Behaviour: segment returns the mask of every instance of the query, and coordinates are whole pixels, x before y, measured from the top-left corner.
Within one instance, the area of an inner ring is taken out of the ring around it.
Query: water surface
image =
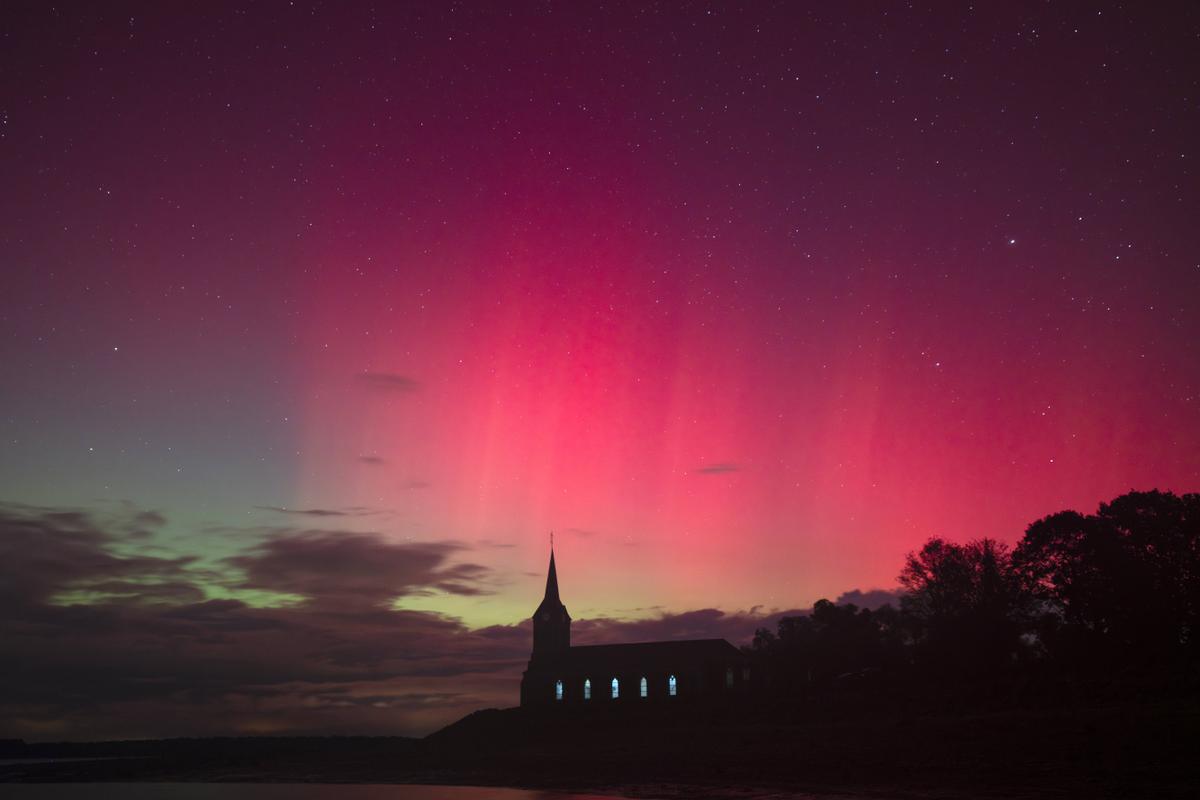
[[[4,784],[0,791],[7,800],[613,800],[606,796],[505,788],[409,785],[305,784],[167,783],[79,783],[75,784]]]

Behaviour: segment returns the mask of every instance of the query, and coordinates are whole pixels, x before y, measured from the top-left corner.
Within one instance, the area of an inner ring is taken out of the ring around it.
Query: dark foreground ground
[[[989,713],[924,715],[802,711],[781,706],[677,708],[645,707],[619,713],[598,707],[586,715],[530,714],[517,709],[481,711],[425,739],[379,738],[208,739],[80,744],[10,745],[0,751],[0,759],[23,759],[25,763],[0,763],[0,781],[172,781],[414,783],[501,785],[587,791],[648,797],[715,798],[787,796],[794,793],[889,798],[1200,798],[1200,704],[1189,701],[1076,709],[994,711]],[[28,763],[37,758],[76,758],[88,760]]]

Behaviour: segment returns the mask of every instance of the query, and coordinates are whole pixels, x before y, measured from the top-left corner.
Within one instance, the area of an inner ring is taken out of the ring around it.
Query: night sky
[[[423,733],[481,705],[514,705],[553,530],[562,589],[580,643],[713,634],[739,642],[773,615],[827,598],[885,600],[907,553],[931,537],[1018,539],[1028,522],[1068,507],[1084,511],[1129,489],[1200,490],[1200,9],[1193,4],[670,4],[496,3],[347,9],[336,3],[5,5],[0,20],[0,642],[0,735],[45,739],[232,733]]]

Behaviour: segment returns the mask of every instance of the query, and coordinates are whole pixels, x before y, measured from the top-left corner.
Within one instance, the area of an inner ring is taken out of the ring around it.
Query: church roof
[[[703,639],[697,640],[669,641],[581,646],[571,646],[565,655],[563,666],[571,669],[611,671],[639,670],[679,670],[688,665],[696,665],[706,662],[737,663],[744,660],[744,655],[725,639]]]

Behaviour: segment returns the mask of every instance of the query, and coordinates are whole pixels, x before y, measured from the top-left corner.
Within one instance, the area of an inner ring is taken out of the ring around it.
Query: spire
[[[544,601],[552,601],[556,603],[561,603],[559,596],[559,592],[552,540],[551,541],[551,551]]]
[[[536,614],[546,611],[562,616],[569,619],[566,609],[560,598],[557,574],[553,547],[551,551],[544,598],[539,605]]]
[[[571,619],[567,609],[560,599],[553,544],[551,538],[551,551],[546,583],[545,595],[533,616],[533,653],[531,658],[535,660],[551,659],[559,657],[570,649],[570,627]]]

